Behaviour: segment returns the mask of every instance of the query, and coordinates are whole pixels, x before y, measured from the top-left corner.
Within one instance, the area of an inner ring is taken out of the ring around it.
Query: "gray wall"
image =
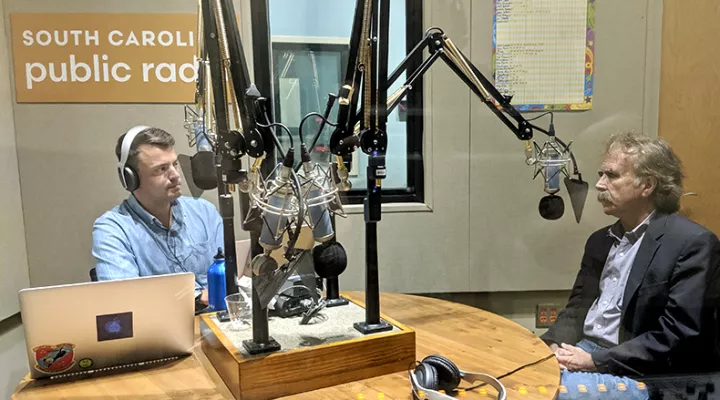
[[[426,102],[425,162],[426,166],[426,205],[387,205],[379,226],[381,290],[423,293],[484,308],[511,319],[540,334],[532,325],[535,302],[563,303],[576,272],[585,237],[611,219],[600,214],[591,189],[584,219],[578,226],[569,215],[557,222],[542,222],[536,214],[537,200],[542,196],[541,183],[531,181],[531,171],[523,166],[523,147],[445,66],[437,65],[425,80]],[[116,180],[113,142],[126,128],[139,123],[153,123],[182,136],[182,107],[175,105],[41,105],[15,104],[9,57],[5,56],[9,12],[195,12],[194,0],[165,0],[116,2],[101,2],[89,0],[39,1],[1,0],[0,9],[0,103],[0,255],[0,327],[0,365],[13,365],[7,380],[0,380],[0,397],[10,393],[27,367],[15,361],[25,353],[18,317],[4,319],[17,311],[17,289],[28,286],[28,263],[32,286],[85,281],[90,267],[91,225],[95,218],[127,196]],[[600,159],[600,143],[615,129],[635,128],[656,135],[662,2],[654,0],[605,0],[596,2],[596,77],[595,102],[593,111],[557,115],[558,135],[574,142],[585,178],[593,182]],[[426,26],[441,25],[484,74],[491,74],[490,53],[492,0],[425,0]],[[350,266],[340,281],[343,289],[363,289],[364,224],[358,207],[351,206],[348,220],[339,220],[338,235],[350,252]],[[250,41],[249,25],[244,18],[244,37]],[[179,152],[189,151],[180,139]],[[247,17],[247,0],[240,5]],[[213,192],[204,197],[215,203]]]
[[[415,292],[472,292],[485,291],[560,290],[569,288],[578,266],[584,241],[593,230],[612,221],[600,213],[591,190],[582,223],[576,224],[569,212],[561,221],[546,222],[537,215],[537,202],[543,194],[541,181],[531,181],[532,170],[524,165],[523,142],[517,141],[445,66],[437,65],[425,80],[426,100],[425,162],[426,166],[426,204],[386,206],[379,228],[381,290]],[[182,132],[182,108],[177,105],[124,105],[16,104],[14,110],[31,283],[35,286],[87,280],[87,270],[93,265],[90,253],[92,220],[127,196],[117,183],[112,147],[117,136],[133,124],[151,123],[169,130],[180,139]],[[593,111],[557,115],[556,128],[563,139],[573,140],[585,178],[594,183],[594,172],[600,163],[601,142],[614,130],[631,128],[654,133],[658,80],[654,78],[660,63],[649,50],[661,37],[649,17],[662,5],[652,0],[608,0],[596,3],[596,85]],[[425,4],[426,26],[439,25],[486,75],[490,75],[492,0],[427,0]],[[194,12],[194,1],[97,2],[88,0],[38,1],[4,0],[5,19],[12,12]],[[338,222],[338,236],[350,254],[350,266],[340,280],[343,289],[362,289],[364,278],[364,225],[358,206],[347,207],[355,213]],[[188,150],[181,142],[180,153]],[[205,197],[215,201],[212,192]]]
[[[190,153],[183,129],[183,105],[69,104],[15,104],[16,131],[24,210],[28,242],[27,256],[30,266],[30,280],[33,286],[39,286],[88,281],[88,272],[94,262],[90,252],[92,225],[95,219],[127,197],[117,178],[114,148],[117,138],[132,126],[142,124],[155,125],[173,133],[176,139],[178,153]],[[9,38],[9,14],[14,12],[143,13],[196,13],[196,2],[189,0],[180,1],[168,0],[161,1],[99,2],[88,0],[74,0],[60,2],[3,0]],[[209,192],[202,196],[216,204],[216,192]],[[238,239],[249,237],[247,233],[237,230]],[[185,184],[184,193],[190,193]]]
[[[1,257],[0,262],[0,321],[18,312],[19,308],[17,294],[18,290],[28,286],[28,263],[26,252],[25,234],[18,167],[18,162],[13,114],[12,89],[9,70],[11,66],[9,54],[9,38],[5,33],[5,19],[0,21],[0,253]],[[2,4],[0,4],[0,16],[2,13]]]
[[[470,126],[468,143],[470,216],[469,279],[473,290],[486,291],[559,289],[569,287],[577,271],[586,239],[591,232],[613,221],[604,215],[595,199],[596,172],[601,162],[603,145],[609,134],[619,130],[631,129],[657,135],[653,122],[647,127],[645,121],[657,121],[659,78],[647,82],[646,77],[659,71],[659,55],[647,51],[660,40],[660,31],[648,17],[656,14],[662,3],[653,0],[611,1],[595,1],[595,66],[593,110],[585,112],[556,113],[555,125],[558,136],[572,145],[584,178],[592,183],[583,218],[579,224],[572,218],[569,198],[563,184],[562,196],[566,205],[566,216],[556,222],[545,221],[537,213],[537,203],[542,194],[542,180],[530,182],[532,172],[523,163],[523,144],[513,139],[502,123],[473,96],[468,107]],[[465,10],[472,23],[467,47],[471,58],[481,71],[491,72],[492,0],[474,1]],[[539,126],[547,126],[547,119],[543,119]]]
[[[650,0],[609,0],[596,3],[596,43],[594,109],[586,112],[556,113],[557,134],[566,141],[572,140],[585,179],[590,181],[591,187],[582,221],[578,225],[571,216],[567,194],[562,192],[568,211],[560,221],[548,222],[539,217],[536,206],[543,194],[541,181],[531,181],[532,170],[524,165],[523,146],[450,70],[441,65],[436,66],[425,80],[426,100],[426,124],[425,147],[427,210],[417,206],[418,212],[385,214],[379,226],[380,245],[381,285],[384,290],[412,292],[482,292],[569,289],[576,274],[586,239],[591,232],[611,222],[601,211],[594,199],[595,172],[600,165],[603,140],[619,129],[636,129],[656,136],[659,78],[659,46],[662,2]],[[491,76],[492,0],[435,1],[425,1],[426,26],[440,26],[487,76]],[[363,246],[362,215],[356,215],[340,223],[341,237],[350,248],[352,268],[343,276],[346,286],[358,287],[363,281]]]
[[[2,368],[0,375],[0,399],[5,400],[10,399],[12,394],[19,382],[29,371],[27,360],[26,344],[24,338],[24,333],[19,314],[13,316],[0,321],[0,361]]]
[[[17,384],[28,373],[28,365],[23,361],[17,362],[25,357],[25,343],[18,313],[19,309],[17,291],[29,286],[28,265],[26,250],[25,233],[20,188],[17,152],[13,114],[12,89],[9,69],[11,68],[8,38],[5,29],[5,19],[0,19],[0,253],[1,257],[0,262],[0,366],[0,399],[9,399]],[[0,15],[3,15],[3,4],[0,2]]]

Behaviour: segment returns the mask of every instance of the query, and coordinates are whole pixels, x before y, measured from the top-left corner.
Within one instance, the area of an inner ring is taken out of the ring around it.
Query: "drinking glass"
[[[250,299],[248,299],[241,293],[236,293],[225,297],[227,311],[230,318],[230,328],[234,330],[245,330],[251,328],[251,319],[252,315],[251,310],[251,304]]]

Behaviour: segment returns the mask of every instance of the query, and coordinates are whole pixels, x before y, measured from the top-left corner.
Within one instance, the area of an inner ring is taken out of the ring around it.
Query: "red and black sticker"
[[[60,373],[72,368],[75,364],[74,344],[68,343],[63,343],[54,346],[48,345],[43,345],[33,348],[36,361],[35,369],[45,373]]]

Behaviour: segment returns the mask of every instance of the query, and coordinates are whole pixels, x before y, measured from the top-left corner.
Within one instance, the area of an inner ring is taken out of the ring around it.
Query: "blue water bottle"
[[[207,272],[208,286],[208,311],[221,311],[226,309],[225,299],[226,295],[225,268],[225,260],[222,248],[218,248],[218,252],[214,259],[213,264],[209,267]]]

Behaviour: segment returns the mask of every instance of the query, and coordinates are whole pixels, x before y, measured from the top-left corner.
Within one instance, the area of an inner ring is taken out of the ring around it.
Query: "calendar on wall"
[[[521,111],[542,110],[587,110],[592,109],[594,57],[594,14],[595,0],[495,0],[495,11],[493,21],[493,72],[496,86],[501,93],[513,96],[512,104]]]

